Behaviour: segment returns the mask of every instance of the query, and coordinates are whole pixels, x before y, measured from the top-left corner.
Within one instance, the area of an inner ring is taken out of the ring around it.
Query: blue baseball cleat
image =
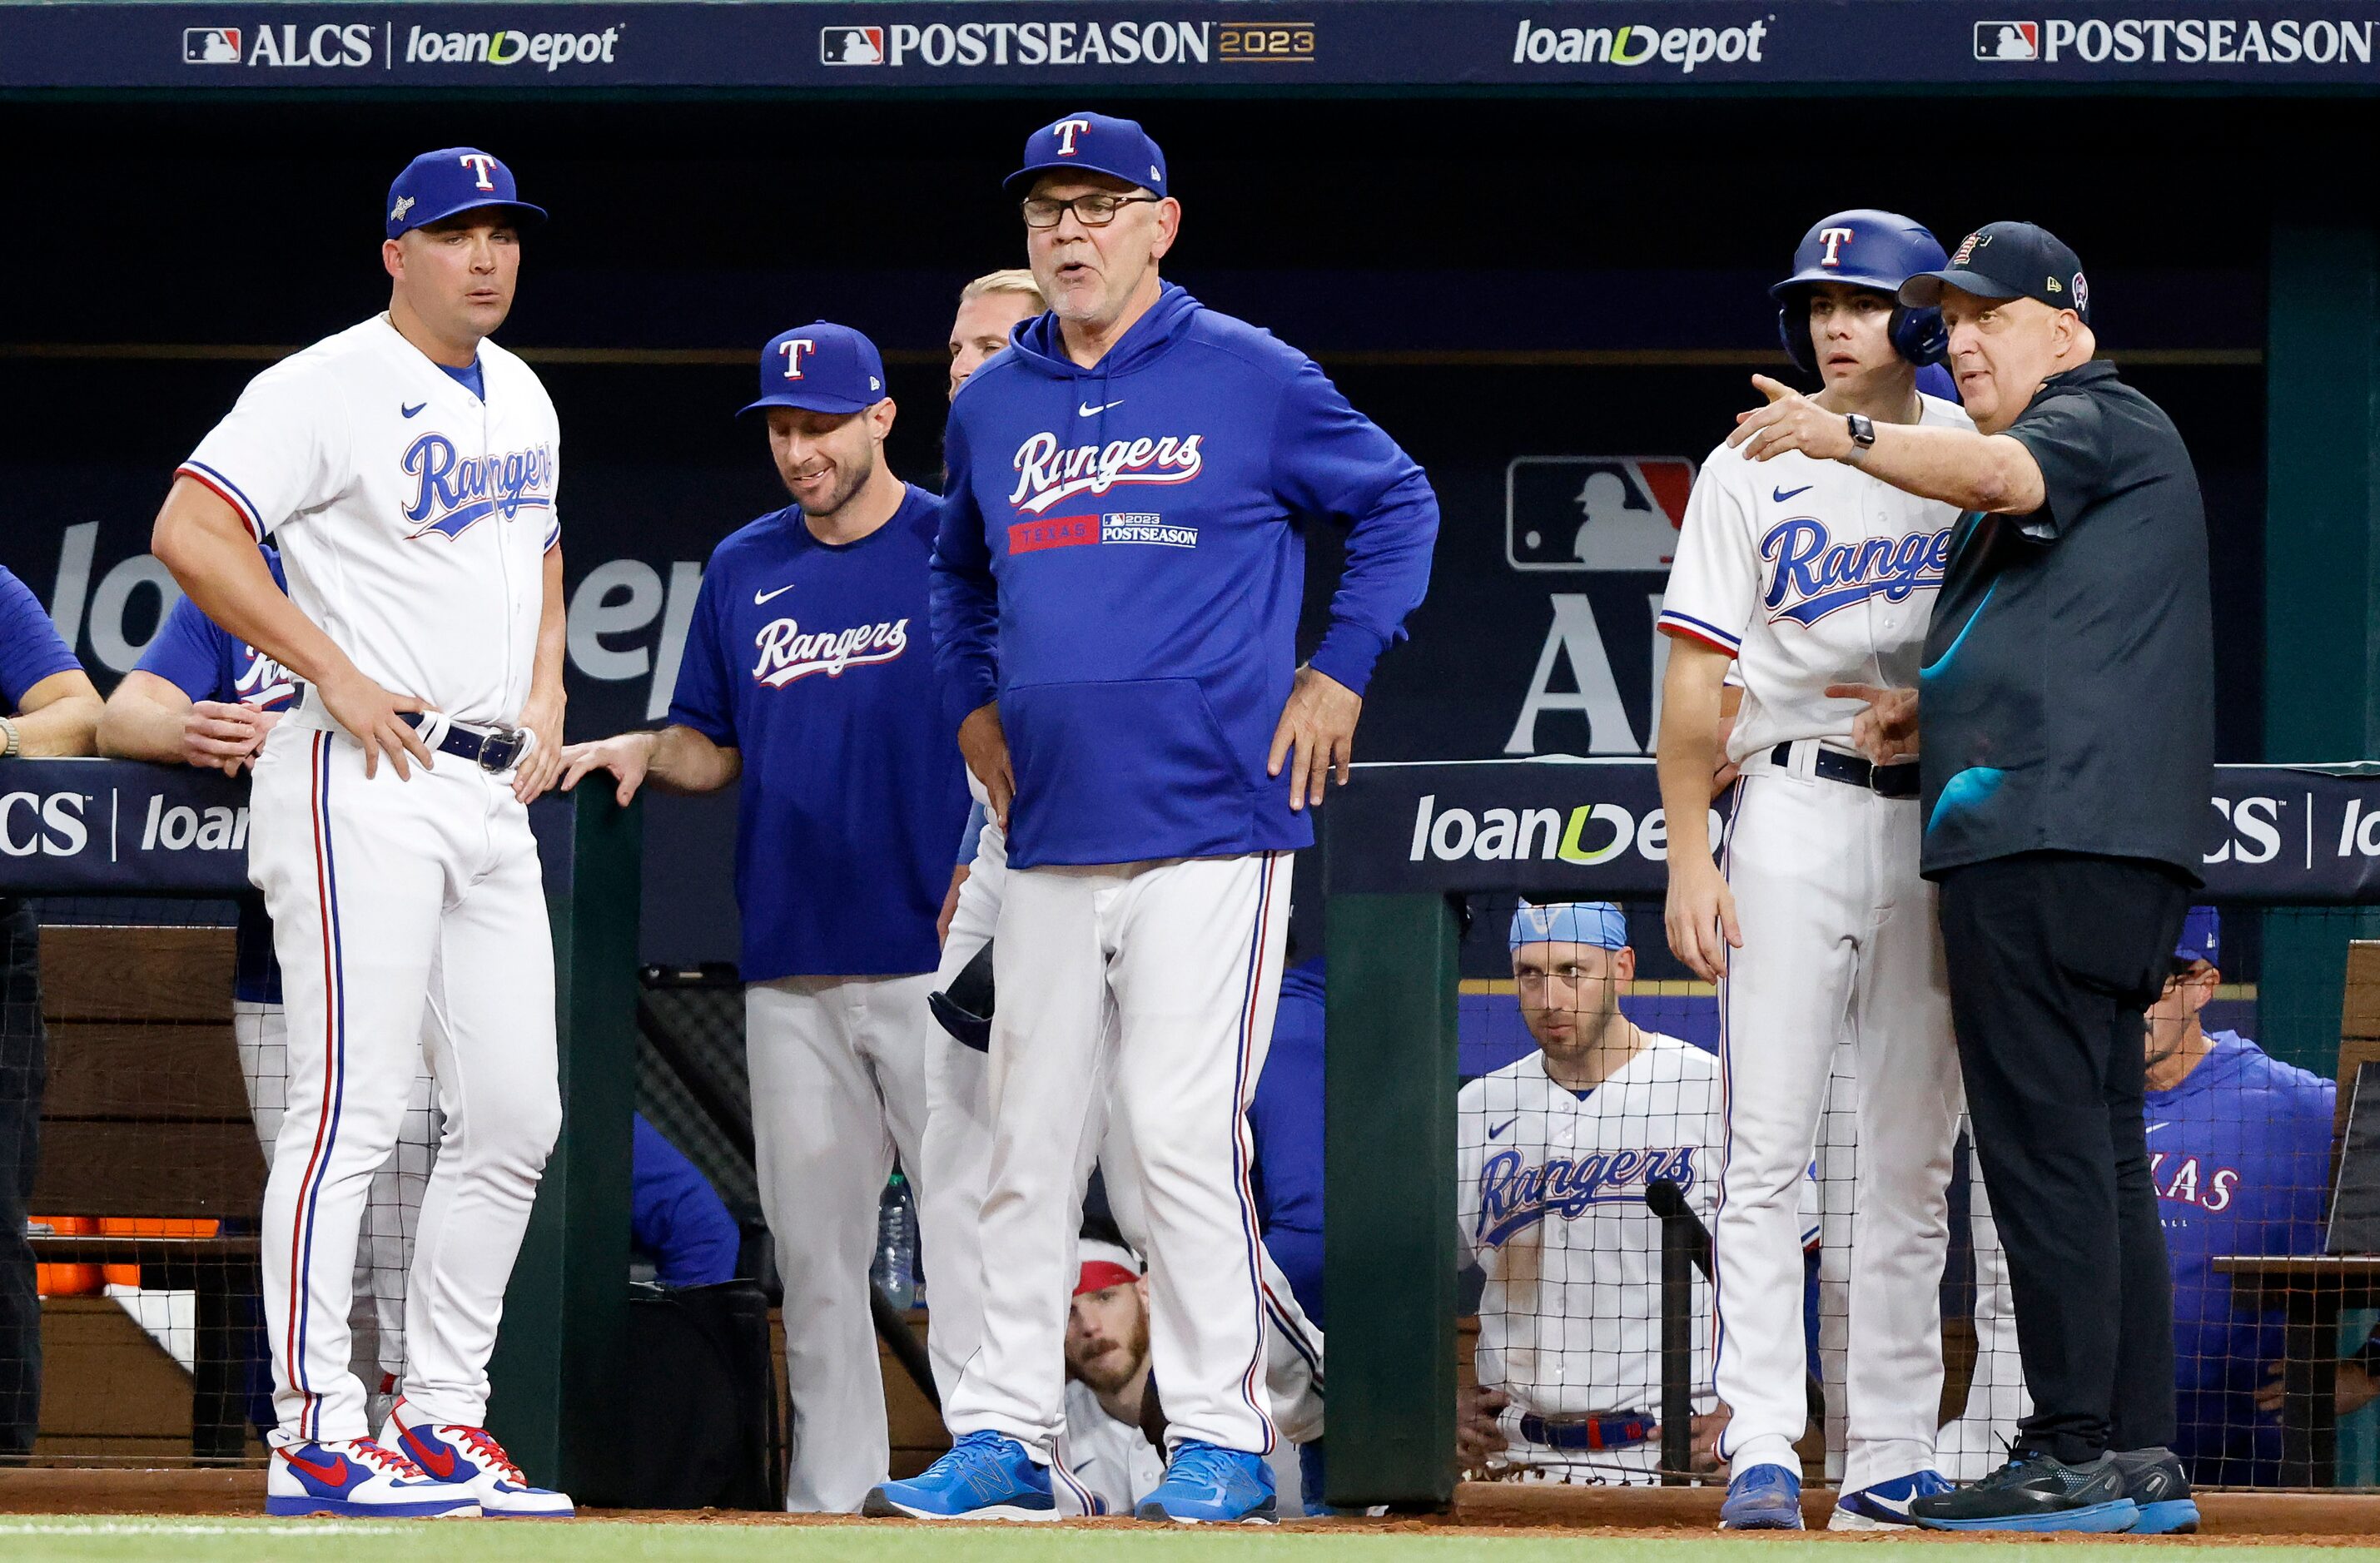
[[[1197,1523],[1273,1523],[1278,1518],[1272,1474],[1262,1456],[1226,1448],[1198,1440],[1184,1440],[1174,1448],[1164,1479],[1137,1503],[1134,1514],[1141,1521]]]
[[[1048,1469],[1035,1462],[1018,1441],[995,1432],[969,1433],[917,1477],[873,1487],[864,1498],[860,1513],[866,1516],[929,1519],[990,1519],[1038,1521],[1059,1519]]]
[[[1779,1464],[1761,1463],[1742,1471],[1731,1479],[1721,1510],[1721,1530],[1803,1529],[1799,1476]]]
[[[1865,1531],[1917,1528],[1917,1520],[1910,1513],[1910,1503],[1916,1498],[1949,1493],[1954,1485],[1937,1472],[1929,1469],[1839,1496],[1828,1527],[1831,1531]]]

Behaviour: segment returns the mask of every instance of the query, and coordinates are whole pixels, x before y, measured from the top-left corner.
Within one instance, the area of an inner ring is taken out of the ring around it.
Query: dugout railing
[[[630,1141],[637,1084],[641,815],[600,787],[541,800],[529,810],[543,865],[554,943],[564,1122],[509,1288],[492,1376],[491,1424],[532,1479],[567,1487],[608,1468],[601,1451],[617,1434],[613,1386],[625,1339],[629,1256]],[[220,921],[224,901],[246,894],[247,783],[208,772],[103,759],[18,759],[0,762],[0,899],[73,907],[78,923],[119,920],[92,914],[120,903],[126,925]],[[218,1193],[196,1204],[163,1185],[154,1209],[206,1208],[252,1235],[261,1173],[225,1032],[192,1028],[190,1078],[107,1073],[103,1055],[51,1051],[48,1088],[77,1092],[79,1128],[202,1122],[220,1132],[224,1154],[150,1169],[160,1185],[204,1182]],[[253,1292],[237,1276],[255,1265],[255,1237],[115,1230],[37,1237],[42,1263],[138,1266],[145,1287],[191,1290],[202,1298],[191,1327],[221,1336],[237,1327],[219,1302]],[[237,1459],[245,1432],[226,1341],[212,1338],[197,1350],[194,1459]],[[228,1002],[229,963],[220,960],[164,975]],[[116,987],[159,977],[150,955],[134,955],[132,969],[104,980]],[[188,1100],[198,1073],[213,1082],[199,1094],[230,1092],[229,1103]],[[59,1155],[71,1154],[72,1133],[55,1135]],[[141,1101],[149,1085],[176,1099]]]
[[[1650,759],[1551,759],[1360,765],[1322,813],[1328,985],[1326,1285],[1332,1368],[1330,1499],[1335,1505],[1440,1506],[1454,1496],[1460,1288],[1457,1242],[1456,1095],[1463,1081],[1526,1040],[1481,1036],[1511,1004],[1493,979],[1514,901],[1611,900],[1625,908],[1651,1018],[1690,1030],[1702,998],[1662,963],[1666,831]],[[2254,1034],[2274,1058],[2351,1088],[2362,1030],[2380,1030],[2380,946],[2361,953],[2350,988],[2350,947],[2380,935],[2380,766],[2218,767],[2200,900],[2225,912],[2224,982],[2206,1024]],[[2239,1467],[2238,1482],[2329,1488],[2342,1474],[2331,1398],[2341,1309],[2370,1305],[2378,1290],[2354,1256],[2293,1268],[2274,1255],[2218,1259],[2241,1299],[2290,1316],[2279,1459]],[[1964,1139],[1952,1191],[1953,1252],[1945,1284],[1947,1412],[2004,1402],[2014,1371],[2012,1339],[2002,1323],[1999,1351],[1975,1344],[1978,1298],[1990,1337],[1991,1265],[1978,1267]],[[2162,1168],[2161,1194],[2204,1177],[2205,1201],[2240,1197],[2211,1166]],[[1691,1267],[1689,1233],[1678,1232],[1667,1267]],[[1840,1437],[1839,1368],[1828,1370],[1832,1431]],[[2327,1234],[2306,1235],[2301,1210],[2293,1246],[2319,1253]],[[2331,1167],[2326,1135],[2322,1167],[2303,1173],[2327,1195]],[[1664,1321],[1673,1363],[1685,1348],[1673,1317]]]

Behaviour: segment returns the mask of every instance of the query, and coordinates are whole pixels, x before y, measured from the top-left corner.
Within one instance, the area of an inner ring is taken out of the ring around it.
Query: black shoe
[[[2192,1495],[2191,1483],[2177,1457],[2168,1448],[2160,1447],[2110,1454],[2124,1477],[2124,1494],[2142,1512],[2130,1534],[2195,1533],[2202,1517]]]
[[[1914,1498],[1909,1511],[1922,1527],[1937,1530],[2118,1533],[2131,1530],[2140,1518],[2140,1509],[2127,1493],[2125,1473],[2113,1458],[2104,1454],[2085,1463],[2070,1465],[2044,1453],[2016,1450],[2006,1464],[1978,1482],[1946,1494]]]

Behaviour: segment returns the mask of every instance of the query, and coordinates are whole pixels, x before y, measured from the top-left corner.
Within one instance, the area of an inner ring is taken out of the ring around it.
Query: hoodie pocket
[[[1245,850],[1253,825],[1254,795],[1249,780],[1196,680],[1167,679],[1027,685],[1010,689],[1000,701],[1017,784],[1011,835],[1012,852],[1032,863],[1120,863],[1163,857],[1209,855]]]

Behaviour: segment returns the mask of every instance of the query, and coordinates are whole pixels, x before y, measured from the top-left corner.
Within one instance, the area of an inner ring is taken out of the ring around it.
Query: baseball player
[[[135,666],[109,695],[97,734],[103,754],[159,763],[186,763],[235,774],[252,765],[269,733],[298,697],[298,684],[271,659],[216,625],[187,597],[178,600]],[[404,1283],[411,1257],[410,1240],[434,1158],[437,1129],[433,1083],[425,1066],[417,1072],[392,1157],[373,1176],[358,1251],[354,1288],[371,1301],[377,1392],[372,1398],[373,1422],[383,1420],[404,1375]],[[254,1123],[268,1158],[278,1140],[289,1072],[286,1018],[271,925],[260,902],[243,901],[237,933],[233,1026]],[[278,552],[268,545],[261,549],[276,583],[286,584]]]
[[[564,638],[556,417],[533,371],[489,340],[512,305],[524,224],[542,218],[492,153],[457,146],[417,157],[390,187],[382,260],[393,282],[388,309],[267,370],[181,466],[154,527],[152,548],[206,616],[307,685],[255,756],[249,871],[272,917],[286,1014],[289,1080],[262,1212],[264,1286],[281,1425],[273,1435],[266,1507],[273,1514],[552,1516],[572,1512],[567,1496],[530,1486],[486,1429],[487,1372],[507,1281],[559,1123],[552,954],[540,868],[525,808],[558,770]],[[378,1443],[370,1437],[364,1388],[349,1370],[348,1310],[358,1230],[374,1178],[398,1143],[428,1028],[443,1129],[419,1218],[406,1302],[406,1383]],[[256,545],[275,535],[288,581],[285,596]]]
[[[1919,878],[1915,764],[1873,766],[1853,749],[1852,724],[1864,704],[1832,693],[1845,685],[1912,683],[1956,510],[1900,492],[1844,464],[1791,456],[1760,466],[1724,443],[1705,463],[1690,502],[1658,625],[1671,637],[1658,751],[1670,838],[1667,936],[1681,961],[1719,987],[1725,1147],[1715,1234],[1719,1339],[1715,1383],[1734,1415],[1719,1446],[1733,1472],[1722,1521],[1730,1528],[1800,1528],[1799,1462],[1791,1446],[1804,1426],[1806,1344],[1793,1191],[1811,1160],[1837,1045],[1849,1040],[1858,1084],[1857,1211],[1851,1256],[1846,1459],[1835,1528],[1908,1527],[1910,1499],[1946,1489],[1933,1452],[1942,1373],[1938,1288],[1944,1262],[1948,1178],[1961,1101],[1931,887]],[[1900,308],[1892,290],[1945,258],[1926,229],[1894,213],[1862,210],[1830,215],[1809,230],[1777,296],[1783,343],[1856,431],[1895,422],[1970,429],[1961,409],[1916,391],[1916,368],[1941,357],[1945,334],[1935,311]],[[1724,854],[1716,864],[1705,833],[1722,684],[1731,670],[1744,689],[1723,757],[1742,767]]]
[[[1207,310],[1157,274],[1181,220],[1157,145],[1132,121],[1075,114],[1036,131],[1009,189],[1021,198],[1035,275],[1052,308],[972,376],[953,404],[945,449],[953,476],[936,552],[935,647],[950,720],[1008,835],[991,1045],[992,1153],[981,1241],[1004,1262],[987,1270],[984,1339],[945,1410],[958,1444],[925,1474],[871,1495],[871,1510],[938,1515],[1052,1513],[1050,1470],[1063,1415],[1060,1363],[1080,1201],[1102,1091],[1126,1131],[1149,1226],[1153,1362],[1171,1415],[1169,1475],[1135,1508],[1148,1520],[1270,1518],[1272,1422],[1257,1394],[1267,1333],[1256,1217],[1247,1190],[1247,1103],[1271,1027],[1287,911],[1287,853],[1312,840],[1304,806],[1345,761],[1370,669],[1424,593],[1438,508],[1422,472],[1305,358],[1260,332]],[[1302,672],[1293,659],[1305,524],[1324,516],[1349,522],[1348,566],[1321,644]]]
[[[895,477],[881,451],[896,415],[876,346],[852,328],[821,321],[780,333],[761,353],[759,399],[777,470],[795,503],[735,532],[714,551],[698,600],[666,727],[573,746],[563,785],[600,768],[614,775],[624,802],[646,781],[687,793],[739,784],[736,892],[742,916],[747,1038],[761,1194],[784,1285],[792,1451],[786,1505],[796,1511],[851,1511],[889,1472],[889,1436],[867,1283],[880,1196],[895,1159],[912,1170],[926,1229],[940,1229],[936,1182],[920,1154],[936,918],[966,806],[961,765],[942,724],[924,624],[938,500]],[[922,1242],[940,1332],[944,1258]]]
[[[1719,1060],[1699,1048],[1636,1026],[1618,1008],[1636,968],[1622,913],[1608,902],[1519,906],[1508,936],[1520,1011],[1538,1050],[1464,1085],[1458,1098],[1458,1240],[1462,1260],[1485,1271],[1475,1371],[1503,1448],[1496,1464],[1562,1479],[1621,1484],[1649,1481],[1659,1468],[1661,1224],[1644,1198],[1650,1181],[1670,1180],[1706,1221],[1717,1206],[1720,1127]],[[1728,1415],[1710,1387],[1709,1288],[1694,1286],[1695,1449],[1706,1459]],[[1805,1241],[1817,1236],[1814,1195],[1804,1177],[1797,1207]]]
[[[1114,1242],[1085,1232],[1078,1245],[1080,1266],[1071,1300],[1065,1343],[1066,1464],[1071,1477],[1097,1496],[1105,1513],[1126,1513],[1164,1478],[1165,1457],[1148,1433],[1150,1405],[1156,1392],[1149,1373],[1149,1298],[1145,1268],[1135,1254]]]

